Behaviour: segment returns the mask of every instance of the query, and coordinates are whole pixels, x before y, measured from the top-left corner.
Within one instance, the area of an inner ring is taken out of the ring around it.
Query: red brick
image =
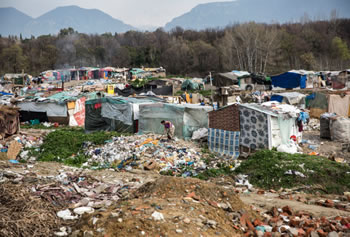
[[[298,236],[305,236],[306,234],[306,232],[301,228],[299,228],[298,231]]]
[[[255,230],[255,228],[251,222],[250,220],[246,219],[246,222],[249,229],[253,231]]]
[[[247,215],[245,212],[240,218],[240,223],[242,227],[246,228],[247,226],[246,225],[246,221]]]
[[[272,235],[272,233],[270,232],[265,232],[263,237],[271,237]]]
[[[264,223],[258,219],[257,219],[253,222],[254,226],[259,226],[264,225]]]
[[[275,217],[279,215],[279,213],[276,207],[273,207],[270,212],[271,212],[272,216]]]
[[[349,224],[348,220],[346,218],[342,218],[340,222],[342,225],[346,225]]]
[[[245,233],[244,236],[249,237],[249,236],[253,236],[252,232],[253,233],[252,231],[249,231]]]
[[[310,236],[311,232],[314,231],[314,228],[307,228],[306,231],[307,236]]]
[[[323,229],[318,229],[317,232],[318,233],[320,237],[327,237],[327,233],[322,230]]]
[[[278,217],[273,217],[268,221],[271,223],[277,223],[279,219]]]
[[[295,219],[291,219],[289,223],[292,227],[299,227],[300,223],[300,221]]]
[[[288,215],[292,215],[292,211],[290,207],[288,206],[286,206],[282,208],[283,212],[287,213]]]

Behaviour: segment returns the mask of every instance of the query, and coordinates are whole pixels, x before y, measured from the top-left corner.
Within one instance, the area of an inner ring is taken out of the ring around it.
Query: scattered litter
[[[69,209],[65,209],[67,210],[59,211],[57,214],[57,216],[65,220],[71,220],[78,219],[78,217],[76,216],[72,216],[72,214],[70,210]]]
[[[152,216],[154,220],[159,221],[163,221],[164,219],[164,217],[162,213],[156,211],[154,212],[153,212]]]

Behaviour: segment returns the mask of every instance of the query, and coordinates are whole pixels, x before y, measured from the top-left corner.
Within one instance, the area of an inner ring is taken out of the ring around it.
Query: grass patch
[[[227,166],[223,166],[225,167],[215,168],[211,168],[204,171],[200,173],[196,176],[195,177],[200,179],[203,180],[208,180],[209,178],[213,178],[226,175],[231,175],[234,173],[231,170],[231,168]]]
[[[55,131],[48,134],[45,138],[43,143],[40,148],[40,154],[38,154],[38,160],[43,161],[51,161],[62,162],[68,165],[79,166],[87,161],[88,157],[83,153],[83,149],[84,143],[89,142],[93,143],[95,145],[100,145],[105,143],[105,141],[110,139],[115,136],[119,136],[122,134],[115,132],[97,132],[89,134],[86,134],[83,129],[59,129]]]
[[[249,175],[249,181],[254,185],[261,188],[269,189],[290,188],[304,186],[308,186],[309,187],[308,191],[312,192],[317,190],[329,193],[341,194],[345,191],[349,191],[350,187],[350,166],[331,161],[323,157],[295,154],[291,154],[267,150],[261,150],[252,155],[239,166],[235,171],[236,174],[245,174]],[[286,174],[289,170],[300,172],[307,177],[302,177],[294,174],[290,175]]]
[[[42,124],[30,125],[32,124],[22,124],[21,123],[20,128],[25,129],[57,129],[57,127],[53,126],[47,127]],[[63,126],[59,127],[62,128],[62,127]]]

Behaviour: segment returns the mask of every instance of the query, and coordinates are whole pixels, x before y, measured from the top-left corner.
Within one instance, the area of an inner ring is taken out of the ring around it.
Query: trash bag
[[[349,143],[350,143],[350,119],[344,117],[340,117],[331,123],[331,140],[344,142]]]
[[[192,140],[197,140],[203,138],[208,137],[208,129],[206,128],[201,128],[193,132],[192,136]]]
[[[184,81],[181,86],[181,90],[185,91],[188,90],[199,90],[199,84],[190,80],[189,81],[188,79]]]
[[[335,118],[336,116],[336,114],[332,113],[325,113],[320,116],[320,138],[331,139],[331,135],[330,126],[331,118]]]
[[[287,144],[282,144],[277,147],[277,151],[279,152],[283,152],[291,154],[295,154],[298,153],[298,146],[293,142],[291,141]]]

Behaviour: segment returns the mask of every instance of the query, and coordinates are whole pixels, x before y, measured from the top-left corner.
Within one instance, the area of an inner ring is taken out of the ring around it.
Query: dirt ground
[[[334,195],[322,196],[293,192],[294,198],[281,198],[283,192],[271,192],[267,190],[262,194],[257,189],[250,192],[238,192],[233,177],[217,178],[207,181],[202,181],[198,179],[162,176],[155,172],[151,171],[134,170],[130,172],[117,172],[110,170],[83,170],[56,163],[38,162],[34,164],[10,164],[5,161],[0,161],[0,170],[11,171],[22,174],[35,174],[35,178],[24,184],[28,191],[41,177],[56,176],[62,173],[76,172],[91,176],[102,182],[111,182],[117,180],[127,181],[138,180],[144,185],[135,192],[107,208],[102,208],[89,215],[84,214],[81,219],[69,223],[61,221],[57,217],[53,217],[55,211],[63,210],[32,197],[27,190],[24,199],[36,201],[38,206],[45,206],[50,212],[46,214],[40,213],[41,224],[50,219],[52,224],[48,227],[57,232],[60,225],[69,226],[75,234],[70,236],[181,236],[194,236],[199,234],[203,236],[242,236],[244,233],[239,225],[241,216],[247,213],[252,221],[261,218],[259,213],[263,213],[273,208],[281,208],[288,206],[296,212],[309,212],[314,218],[321,217],[334,217],[339,216],[350,217],[350,211],[341,210],[321,206],[314,203],[320,199],[340,199]],[[155,220],[152,215],[158,212],[162,214],[161,220]],[[21,184],[13,184],[6,184],[8,188],[14,187],[18,191]],[[308,200],[308,202],[300,202],[295,196]],[[31,233],[34,229],[26,229],[27,233]],[[0,183],[2,188],[5,184]],[[19,228],[14,225],[13,229]]]
[[[342,143],[335,141],[320,138],[320,131],[304,131],[303,134],[303,140],[305,140],[309,143],[302,145],[303,151],[304,153],[308,154],[312,152],[316,152],[322,156],[330,158],[342,158],[350,162],[350,152],[346,151],[342,151]],[[315,147],[316,149],[315,150],[310,148],[311,147]]]
[[[332,208],[323,207],[318,205],[306,204],[300,202],[296,200],[282,199],[279,198],[279,194],[269,193],[263,194],[265,195],[261,195],[254,193],[248,194],[240,194],[239,196],[242,201],[247,205],[253,205],[257,207],[263,211],[269,210],[274,207],[278,207],[281,208],[285,206],[288,206],[295,211],[306,211],[312,214],[313,216],[318,217],[327,216],[325,217],[340,216],[350,216],[350,212],[346,211],[339,210]],[[312,195],[303,195],[306,197],[312,197]]]

